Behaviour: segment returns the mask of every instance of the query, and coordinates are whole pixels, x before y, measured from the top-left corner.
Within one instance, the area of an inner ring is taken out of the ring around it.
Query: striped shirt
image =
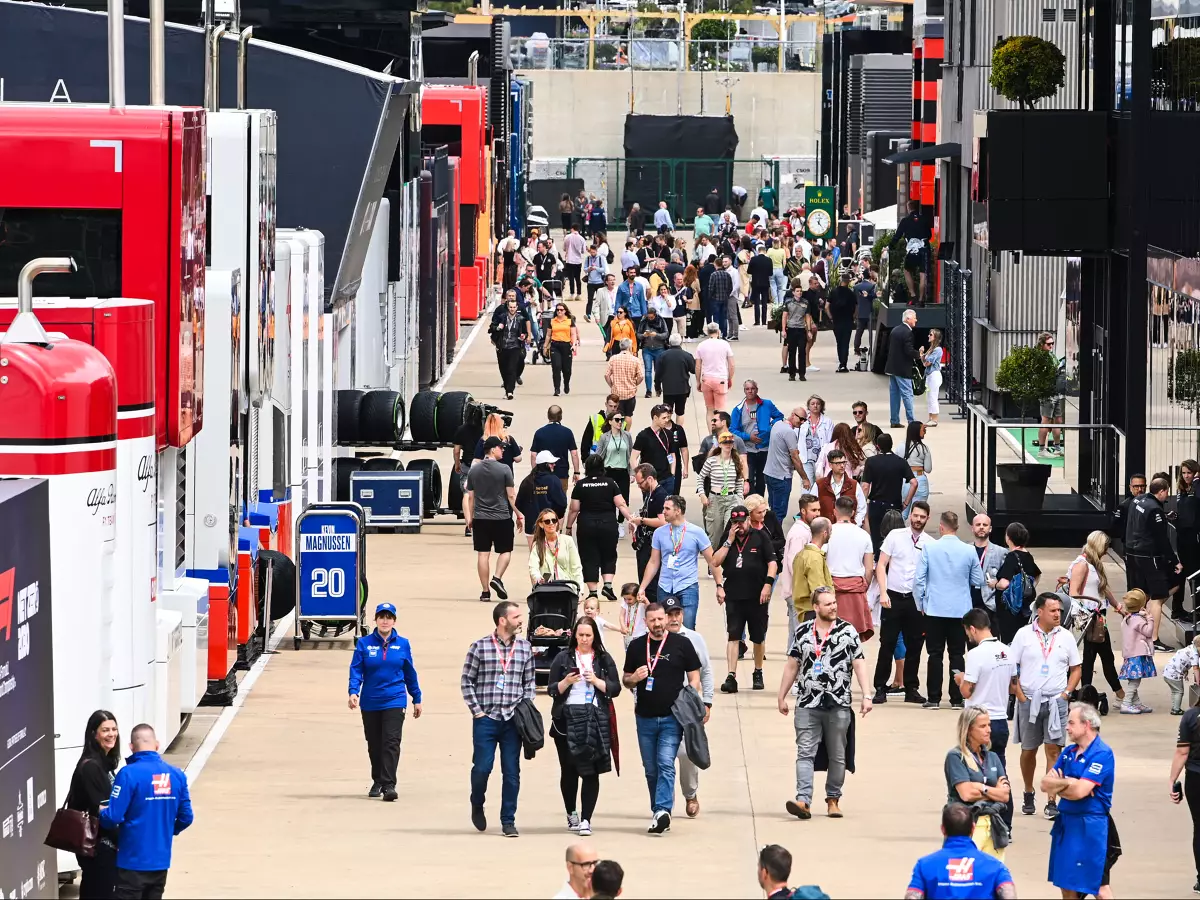
[[[644,378],[643,363],[630,353],[623,351],[613,356],[608,363],[607,372],[611,377],[612,393],[622,400],[630,399],[636,395],[638,386]]]
[[[732,495],[739,499],[743,499],[743,478],[739,473],[736,465],[732,459],[725,461],[718,454],[707,458],[700,472],[697,493],[713,495]],[[705,491],[705,482],[707,478],[710,490]]]
[[[521,637],[514,637],[513,642],[505,645],[496,632],[475,641],[468,650],[460,679],[461,694],[474,717],[482,713],[490,718],[505,721],[511,719],[518,704],[525,699],[533,700],[535,693],[535,669],[531,644]]]

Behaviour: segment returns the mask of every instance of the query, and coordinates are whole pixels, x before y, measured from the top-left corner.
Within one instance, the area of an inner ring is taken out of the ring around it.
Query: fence
[[[941,272],[941,303],[945,305],[947,320],[945,343],[950,356],[944,383],[948,403],[958,406],[958,416],[964,418],[968,417],[968,407],[973,399],[971,368],[972,336],[973,331],[970,311],[972,283],[972,272],[962,268],[957,262],[945,260],[940,262]]]
[[[781,43],[778,39],[692,40],[681,38],[600,37],[590,38],[551,38],[535,36],[510,38],[509,57],[515,69],[646,71],[705,71],[751,73],[803,72],[816,70],[818,63],[818,45],[812,41],[786,41]]]

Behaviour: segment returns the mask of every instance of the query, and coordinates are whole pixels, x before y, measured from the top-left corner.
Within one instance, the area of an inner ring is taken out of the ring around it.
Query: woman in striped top
[[[747,489],[747,467],[741,454],[737,451],[733,434],[727,431],[720,434],[717,445],[705,461],[699,473],[697,491],[704,509],[705,531],[716,547],[729,519],[730,511],[742,502]]]

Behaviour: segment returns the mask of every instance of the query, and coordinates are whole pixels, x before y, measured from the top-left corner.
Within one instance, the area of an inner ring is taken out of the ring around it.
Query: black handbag
[[[914,361],[912,373],[912,388],[914,396],[920,396],[924,395],[926,391],[925,370],[923,365],[918,361]]]
[[[99,833],[99,821],[85,811],[70,809],[64,803],[63,807],[57,810],[44,843],[45,845],[55,849],[73,853],[79,856],[90,858],[94,856]]]

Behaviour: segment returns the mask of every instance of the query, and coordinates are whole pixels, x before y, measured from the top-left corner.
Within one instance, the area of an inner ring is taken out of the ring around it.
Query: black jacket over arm
[[[912,378],[913,362],[919,357],[914,345],[913,329],[904,324],[891,329],[889,336],[888,352],[885,369],[885,374],[903,378]]]
[[[559,694],[558,687],[568,668],[574,665],[574,653],[570,650],[562,650],[551,663],[547,690],[552,699],[552,727],[555,732],[566,737],[568,748],[580,775],[600,774],[610,771],[612,742],[610,727],[611,701],[621,690],[620,671],[608,652],[596,655],[595,672],[605,683],[605,691],[597,691],[598,704],[594,706],[577,705],[567,706],[565,694]]]

